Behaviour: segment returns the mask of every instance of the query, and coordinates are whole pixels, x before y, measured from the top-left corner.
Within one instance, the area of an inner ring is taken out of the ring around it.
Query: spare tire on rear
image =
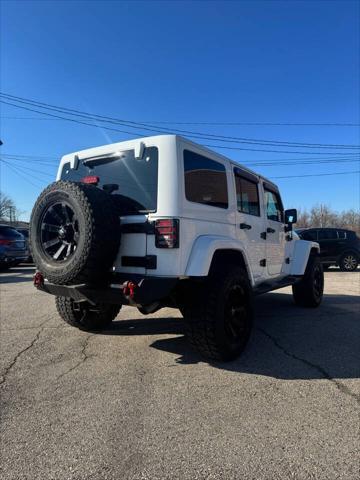
[[[84,283],[97,284],[104,282],[109,275],[109,271],[116,257],[120,242],[120,221],[113,204],[110,194],[92,185],[65,181],[57,181],[48,186],[41,194],[37,200],[33,209],[30,222],[30,237],[31,249],[35,265],[50,282],[64,285]]]

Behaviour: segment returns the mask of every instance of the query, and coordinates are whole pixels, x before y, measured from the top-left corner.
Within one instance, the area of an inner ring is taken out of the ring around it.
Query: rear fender
[[[223,250],[231,250],[240,252],[243,256],[248,275],[252,285],[255,284],[249,266],[249,262],[245,252],[244,246],[241,242],[230,239],[229,238],[217,235],[205,235],[197,238],[193,245],[187,265],[185,273],[186,276],[207,276],[209,272],[213,257],[216,251]]]

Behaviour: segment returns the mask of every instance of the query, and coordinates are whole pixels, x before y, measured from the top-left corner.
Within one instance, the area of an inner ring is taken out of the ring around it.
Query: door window
[[[251,215],[260,216],[260,210],[258,188],[256,183],[251,181],[236,174],[235,175],[236,192],[237,200],[237,207],[238,211],[247,214]]]
[[[337,234],[336,230],[320,229],[318,231],[318,240],[332,240],[337,239]]]
[[[317,234],[316,230],[312,230],[308,231],[302,231],[300,237],[305,240],[312,241],[317,241]]]
[[[266,206],[267,218],[274,221],[281,222],[283,221],[283,212],[281,199],[277,193],[269,190],[265,190],[265,196]]]

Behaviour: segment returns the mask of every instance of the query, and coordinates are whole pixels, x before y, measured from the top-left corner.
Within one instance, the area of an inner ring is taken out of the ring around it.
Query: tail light
[[[99,182],[100,178],[97,176],[93,176],[89,175],[91,176],[86,176],[81,179],[81,182],[87,184],[97,185]]]
[[[13,242],[10,240],[4,239],[0,239],[0,245],[9,245]]]
[[[160,220],[156,220],[155,225],[155,246],[158,248],[179,248],[179,219],[162,219]]]

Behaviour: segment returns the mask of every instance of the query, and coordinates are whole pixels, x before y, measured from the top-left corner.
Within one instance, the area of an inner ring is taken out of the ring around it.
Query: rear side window
[[[281,222],[283,221],[283,214],[282,203],[278,193],[265,189],[265,198],[266,206],[267,218],[274,221]]]
[[[337,234],[336,230],[329,230],[326,229],[322,230],[318,230],[318,240],[330,240],[337,239]]]
[[[257,184],[235,173],[235,179],[237,202],[237,207],[238,211],[247,214],[258,216],[260,215],[259,197]]]
[[[184,164],[185,186],[185,193],[186,199],[192,202],[203,204],[226,209],[228,206],[228,194],[226,172],[224,165],[208,158],[188,150],[184,150]]]
[[[340,239],[345,239],[354,240],[356,237],[355,232],[342,230],[338,230],[340,231],[337,231],[338,237]]]

